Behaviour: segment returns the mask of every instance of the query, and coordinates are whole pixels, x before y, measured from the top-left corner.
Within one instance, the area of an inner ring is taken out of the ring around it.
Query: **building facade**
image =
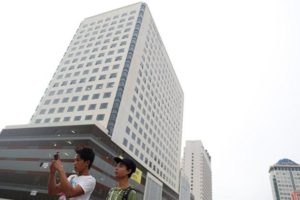
[[[138,3],[85,19],[80,25],[50,82],[31,120],[31,124],[55,124],[73,122],[81,122],[97,124],[107,129],[107,133],[115,143],[125,150],[138,161],[144,165],[153,174],[174,190],[178,192],[179,183],[180,153],[183,110],[183,92],[146,3]]]
[[[292,196],[293,193],[300,190],[300,165],[288,159],[281,159],[275,164],[270,167],[269,171],[273,197],[274,200],[290,200]]]
[[[194,200],[212,200],[212,179],[211,162],[211,158],[207,151],[203,146],[202,142],[199,139],[194,141],[186,141],[184,149],[184,154],[182,164],[184,171],[187,176],[189,180],[191,192],[194,196]]]

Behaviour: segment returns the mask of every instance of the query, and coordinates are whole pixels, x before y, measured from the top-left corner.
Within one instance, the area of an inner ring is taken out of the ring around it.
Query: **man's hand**
[[[62,163],[60,159],[56,160],[53,160],[51,165],[50,169],[51,171],[52,164],[55,171],[56,170],[60,172],[64,171],[64,169]]]
[[[50,174],[54,175],[56,170],[56,167],[55,169],[54,164],[55,160],[52,160],[50,167]]]

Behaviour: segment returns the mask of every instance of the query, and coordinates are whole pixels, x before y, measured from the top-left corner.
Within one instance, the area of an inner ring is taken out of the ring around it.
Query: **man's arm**
[[[61,192],[60,184],[57,184],[56,182],[55,171],[56,171],[53,164],[53,160],[50,167],[50,171],[48,181],[48,194],[51,195],[55,195]]]
[[[60,182],[59,188],[61,189],[61,193],[62,191],[66,196],[67,197],[74,197],[79,196],[83,194],[84,194],[84,190],[82,189],[80,185],[77,185],[73,188],[71,184],[68,180],[66,175],[62,164],[60,160],[56,160],[54,165],[58,172],[59,172]]]

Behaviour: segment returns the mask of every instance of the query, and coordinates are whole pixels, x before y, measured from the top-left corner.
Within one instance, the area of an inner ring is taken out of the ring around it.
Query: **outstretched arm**
[[[54,162],[56,161],[52,161],[51,165],[50,166],[50,171],[48,181],[48,194],[51,195],[56,195],[60,193],[61,191],[60,184],[57,184],[56,181],[55,173],[56,169],[54,167]]]

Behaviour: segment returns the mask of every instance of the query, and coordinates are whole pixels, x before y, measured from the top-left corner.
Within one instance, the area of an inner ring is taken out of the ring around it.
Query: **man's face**
[[[79,173],[80,173],[87,168],[88,168],[88,161],[85,161],[82,159],[80,157],[77,153],[74,160],[74,170]]]
[[[115,172],[116,178],[121,178],[128,177],[128,173],[129,174],[131,170],[130,169],[128,170],[125,164],[124,164],[120,162],[115,166]]]

